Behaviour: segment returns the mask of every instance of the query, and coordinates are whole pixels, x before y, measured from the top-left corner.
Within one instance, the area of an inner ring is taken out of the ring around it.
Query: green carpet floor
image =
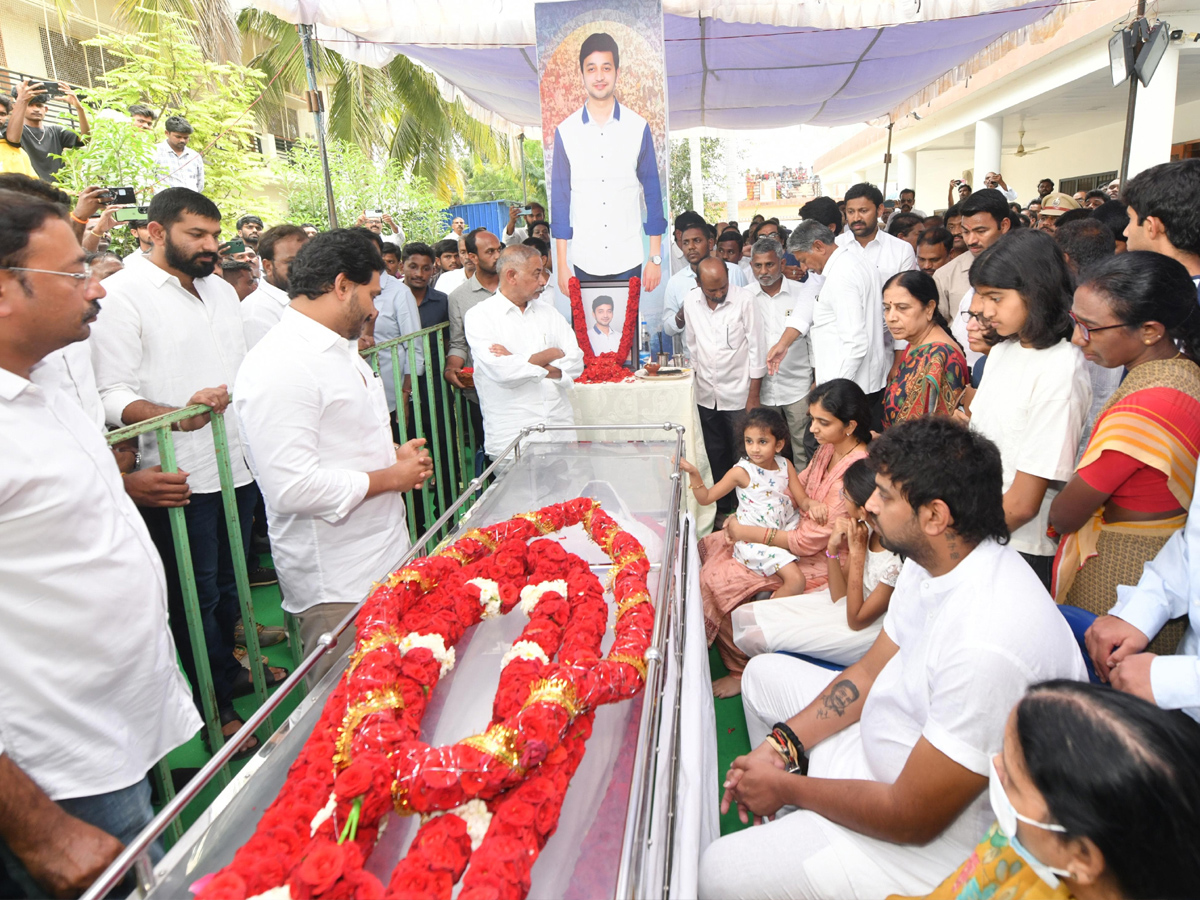
[[[718,792],[718,800],[723,792],[722,783],[730,765],[736,757],[747,753],[751,750],[747,732],[741,697],[715,699],[717,733],[718,767],[717,783],[712,788]],[[739,820],[734,808],[720,818],[720,833],[724,835],[748,827]],[[728,674],[714,646],[709,649],[710,669],[714,680]]]

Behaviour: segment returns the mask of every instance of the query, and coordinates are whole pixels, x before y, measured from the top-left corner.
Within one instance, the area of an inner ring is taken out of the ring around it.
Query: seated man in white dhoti
[[[896,426],[870,445],[877,486],[865,509],[887,548],[906,557],[880,635],[862,660],[838,674],[778,653],[754,657],[744,671],[742,695],[753,752],[734,761],[728,773],[723,808],[736,803],[743,818],[781,815],[767,824],[723,837],[709,846],[700,860],[700,896],[716,898],[881,898],[891,894],[924,895],[950,874],[973,849],[994,819],[985,793],[991,756],[1000,750],[1008,712],[1031,684],[1054,678],[1086,680],[1085,663],[1069,628],[1034,572],[1006,543],[1000,455],[993,443],[949,420],[927,418]]]

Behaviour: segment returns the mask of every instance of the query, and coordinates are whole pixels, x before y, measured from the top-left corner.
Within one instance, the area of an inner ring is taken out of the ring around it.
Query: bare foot
[[[740,695],[741,675],[727,675],[712,682],[714,696],[717,698],[730,698]]]

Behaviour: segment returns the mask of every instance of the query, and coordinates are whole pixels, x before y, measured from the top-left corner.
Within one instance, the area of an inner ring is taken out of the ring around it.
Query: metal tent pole
[[[309,106],[314,118],[316,137],[322,165],[330,228],[337,228],[338,224],[326,142],[323,103],[317,86],[314,54],[313,49],[313,25],[300,23],[297,27],[301,37],[306,72],[309,91]]]
[[[885,201],[887,199],[889,170],[892,159],[891,150],[893,124],[890,120],[887,129],[888,133],[887,144],[887,148],[885,154],[885,169],[882,190]]]
[[[1120,169],[1118,179],[1123,189],[1127,178],[1132,142],[1139,78],[1135,71],[1128,72],[1129,84],[1125,129]],[[1133,23],[1135,27],[1145,16],[1146,4],[1145,0],[1138,0],[1136,17]],[[1142,46],[1142,42],[1138,36],[1142,33],[1136,28],[1134,32],[1135,38],[1133,45],[1133,57],[1135,62]]]

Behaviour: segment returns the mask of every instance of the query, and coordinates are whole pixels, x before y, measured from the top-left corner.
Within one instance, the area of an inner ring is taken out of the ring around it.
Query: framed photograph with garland
[[[636,349],[638,329],[638,313],[641,285],[640,280],[582,282],[573,277],[569,281],[573,329],[584,357],[585,371],[580,380],[586,382],[624,381],[637,368]]]

